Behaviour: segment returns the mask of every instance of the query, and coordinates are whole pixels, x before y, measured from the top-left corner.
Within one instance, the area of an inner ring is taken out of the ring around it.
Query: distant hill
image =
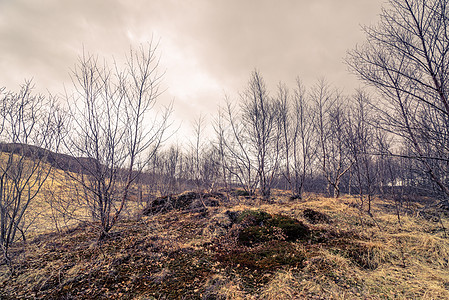
[[[53,152],[46,149],[31,145],[18,143],[0,143],[0,152],[19,154],[31,159],[39,159],[43,160],[54,168],[56,168],[64,171],[68,171],[76,173],[80,173],[84,170],[88,170],[91,166],[95,165],[95,159],[82,157],[75,157],[65,154]]]

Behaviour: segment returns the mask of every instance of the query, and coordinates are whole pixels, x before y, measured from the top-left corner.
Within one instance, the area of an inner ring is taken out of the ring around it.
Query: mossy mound
[[[266,221],[272,217],[270,214],[264,211],[260,210],[244,210],[237,215],[235,222],[239,224],[250,226],[259,226],[263,225],[263,222]]]
[[[312,224],[325,223],[329,223],[330,221],[329,217],[325,214],[315,210],[311,209],[308,208],[303,211],[304,218],[309,222]]]
[[[236,219],[236,223],[241,225],[243,227],[238,234],[238,242],[246,246],[249,246],[274,240],[281,240],[294,241],[308,238],[310,234],[308,227],[296,219],[282,215],[272,215],[266,212],[259,210],[246,210],[239,214]]]
[[[226,265],[231,265],[238,268],[246,268],[254,270],[263,270],[267,271],[274,270],[284,266],[295,267],[301,267],[302,263],[305,259],[304,254],[296,249],[296,247],[292,243],[285,241],[270,241],[249,249],[245,249],[239,248],[220,255],[218,259]]]
[[[151,201],[147,207],[143,209],[142,214],[145,216],[150,216],[157,213],[163,213],[168,212],[172,210],[185,210],[198,211],[199,208],[212,207],[216,207],[220,205],[220,201],[224,200],[226,198],[224,194],[219,192],[209,193],[200,193],[189,191],[176,195],[170,195],[159,197]]]
[[[309,238],[310,231],[308,227],[304,224],[296,219],[287,216],[281,215],[273,215],[272,218],[267,221],[267,225],[272,227],[276,227],[281,229],[287,241],[294,241]]]
[[[243,197],[247,197],[254,196],[249,192],[245,190],[237,189],[236,189],[232,194],[237,197],[241,196]]]
[[[271,227],[259,226],[250,226],[245,228],[244,228],[239,232],[238,239],[239,243],[246,246],[250,246],[274,240],[280,240],[284,238],[281,231]]]

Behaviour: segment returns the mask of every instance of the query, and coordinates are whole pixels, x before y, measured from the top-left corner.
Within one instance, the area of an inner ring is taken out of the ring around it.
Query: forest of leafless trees
[[[240,188],[249,196],[259,194],[268,202],[273,189],[291,190],[292,200],[303,198],[304,193],[314,192],[337,198],[344,194],[357,195],[361,210],[371,214],[371,203],[375,195],[394,198],[400,201],[418,195],[430,196],[427,204],[429,208],[447,206],[449,197],[449,101],[448,97],[449,73],[448,0],[392,0],[384,7],[378,25],[365,27],[366,41],[349,52],[345,62],[367,87],[347,95],[323,79],[306,88],[298,77],[295,86],[289,87],[281,83],[275,88],[268,88],[260,71],[251,72],[247,85],[240,91],[238,100],[225,97],[225,104],[218,108],[211,125],[201,116],[193,124],[191,143],[182,145],[171,143],[167,134],[172,105],[157,113],[154,105],[160,93],[159,84],[163,77],[158,71],[157,45],[150,44],[131,51],[121,67],[116,62],[109,64],[93,54],[83,53],[73,71],[73,92],[60,98],[34,94],[32,82],[26,82],[17,93],[1,88],[0,125],[0,243],[5,259],[8,259],[8,247],[16,240],[26,238],[26,230],[32,220],[26,218],[27,209],[46,185],[45,181],[53,169],[65,169],[55,164],[47,164],[57,152],[71,155],[73,167],[65,170],[65,177],[76,186],[76,200],[58,204],[64,206],[82,202],[87,207],[88,217],[99,229],[100,237],[104,237],[117,221],[132,193],[137,193],[140,201],[151,201],[152,197],[192,190],[202,191],[235,188]],[[215,135],[204,137],[206,128],[213,131]]]

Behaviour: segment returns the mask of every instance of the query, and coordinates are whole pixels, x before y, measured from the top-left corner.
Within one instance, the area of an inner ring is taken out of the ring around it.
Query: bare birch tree
[[[368,95],[359,89],[353,97],[353,106],[348,114],[347,139],[350,152],[350,158],[355,173],[361,207],[363,209],[366,197],[368,207],[367,208],[368,214],[371,214],[371,202],[375,192],[376,177],[380,177],[376,170],[375,160],[374,156],[376,153],[373,148],[375,144],[375,129],[372,125],[374,121],[372,114]]]
[[[277,125],[279,134],[280,141],[279,146],[281,153],[280,157],[282,174],[287,183],[288,187],[287,188],[293,191],[294,183],[291,174],[292,163],[291,160],[291,152],[292,146],[295,140],[293,122],[293,116],[291,98],[289,92],[289,90],[285,84],[280,83],[278,86],[278,91],[276,101],[277,101],[278,117],[275,121]]]
[[[280,157],[280,133],[276,124],[279,110],[274,99],[270,97],[264,81],[259,72],[254,71],[251,75],[247,90],[241,94],[242,101],[241,106],[242,115],[241,116],[241,121],[244,125],[246,132],[246,139],[251,148],[251,151],[257,163],[257,173],[259,186],[262,196],[267,199],[270,196],[273,183],[279,167]]]
[[[278,122],[279,112],[278,102],[273,98],[269,94],[262,76],[257,70],[251,74],[247,89],[240,94],[239,112],[227,98],[225,111],[219,113],[219,121],[216,125],[215,130],[218,136],[219,151],[217,152],[225,172],[229,174],[230,179],[235,177],[237,181],[251,196],[258,187],[261,194],[265,199],[269,198],[274,181],[278,173],[280,161],[282,143],[281,138],[281,127]]]
[[[157,46],[151,43],[146,47],[141,47],[138,51],[131,50],[125,65],[121,70],[115,63],[115,68],[110,68],[107,63],[100,63],[97,57],[87,54],[81,56],[73,74],[73,81],[76,91],[73,103],[69,103],[73,117],[72,137],[67,144],[68,151],[75,157],[84,158],[77,160],[81,170],[80,175],[75,178],[84,187],[86,204],[87,202],[93,220],[99,222],[100,238],[104,237],[116,223],[128,199],[131,187],[137,176],[156,152],[163,141],[171,110],[169,106],[158,119],[154,107],[160,93],[159,84],[162,76],[158,71],[158,58],[155,53]]]
[[[349,66],[361,79],[375,88],[383,97],[383,102],[374,104],[380,108],[384,126],[391,128],[411,146],[412,152],[410,157],[420,162],[424,175],[430,177],[443,193],[447,206],[449,195],[448,167],[449,157],[449,102],[448,98],[449,70],[448,0],[390,0],[383,10],[378,25],[363,28],[368,38],[364,44],[349,52],[347,61]]]
[[[288,187],[292,192],[292,198],[302,198],[306,175],[310,171],[316,151],[315,145],[314,116],[311,112],[306,91],[298,77],[296,81],[296,86],[292,94],[284,84],[279,84],[277,97],[278,115],[277,122],[279,134],[279,140],[282,141],[280,149],[282,154],[281,157],[281,167],[283,171],[283,178],[287,181]]]
[[[293,189],[293,193],[295,197],[302,198],[306,177],[306,175],[310,172],[316,158],[317,151],[316,128],[314,125],[316,115],[312,113],[311,106],[307,97],[306,91],[299,79],[297,79],[297,85],[294,91],[293,102],[294,100],[294,113],[293,126],[294,126],[292,142],[293,150],[293,168],[294,172]]]
[[[204,164],[207,162],[203,160],[203,154],[204,156],[206,146],[204,142],[205,118],[202,114],[193,122],[194,140],[190,144],[190,150],[188,155],[190,159],[191,169],[192,178],[198,191],[205,187],[206,183],[209,179],[205,173],[204,175]]]
[[[243,187],[246,192],[250,195],[254,195],[256,189],[258,184],[257,164],[252,156],[251,149],[248,143],[248,134],[247,129],[240,119],[240,116],[234,107],[227,98],[225,112],[223,112],[223,123],[220,123],[219,128],[217,132],[219,141],[221,147],[222,165],[224,169],[223,172],[224,174],[228,173],[230,184],[234,183]]]
[[[63,115],[59,114],[54,99],[32,94],[33,86],[31,82],[25,82],[18,93],[0,90],[1,103],[0,112],[0,238],[0,243],[4,259],[9,264],[10,258],[8,251],[11,245],[19,238],[26,239],[26,230],[30,224],[26,221],[29,208],[38,197],[53,167],[47,162],[51,150],[56,151],[59,145],[59,139],[63,130]]]
[[[340,184],[342,176],[350,169],[351,165],[349,159],[349,153],[345,146],[346,142],[346,129],[347,123],[344,99],[340,92],[332,89],[324,80],[320,80],[313,88],[311,92],[311,99],[314,104],[314,110],[316,115],[315,122],[318,138],[320,163],[323,176],[327,182],[327,193],[337,198],[340,196]]]

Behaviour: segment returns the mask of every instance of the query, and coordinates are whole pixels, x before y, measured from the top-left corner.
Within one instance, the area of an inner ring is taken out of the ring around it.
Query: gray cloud
[[[255,68],[261,71],[271,88],[281,81],[292,84],[296,76],[300,76],[309,85],[322,75],[348,92],[358,84],[353,77],[346,72],[346,67],[342,62],[347,50],[364,39],[359,24],[376,22],[382,0],[280,0],[276,1],[266,0],[177,0],[152,1],[100,0],[44,0],[40,1],[24,0],[0,1],[0,85],[13,89],[25,79],[33,77],[38,87],[43,90],[61,91],[63,83],[70,86],[68,73],[83,49],[111,58],[122,58],[130,47],[149,40],[153,36],[160,41],[161,67],[166,73],[164,86],[168,89],[161,100],[164,104],[175,98],[175,116],[188,122],[201,111],[206,114],[214,112],[225,91],[232,93],[244,88],[250,72]]]
[[[332,76],[335,71],[344,67],[341,62],[348,47],[352,47],[362,36],[358,27],[365,19],[374,17],[379,9],[379,4],[372,0],[360,1],[323,0],[319,1],[237,1],[222,1],[217,4],[204,4],[205,9],[199,14],[200,21],[192,20],[189,27],[177,28],[191,39],[183,43],[194,44],[199,57],[204,58],[204,65],[214,74],[223,81],[246,76],[252,68],[256,67],[269,77],[281,79],[301,74],[313,78],[319,75]],[[188,9],[186,14],[192,16],[199,16]]]
[[[108,6],[104,5],[104,1],[22,1],[0,2],[0,40],[2,41],[0,66],[2,70],[7,70],[11,76],[0,76],[0,82],[6,81],[7,84],[17,85],[25,78],[33,77],[38,85],[51,85],[44,88],[57,88],[62,85],[62,81],[67,81],[69,70],[73,65],[84,46],[93,51],[115,53],[109,49],[119,48],[128,43],[123,28],[124,24],[120,17],[120,4],[110,1]]]

